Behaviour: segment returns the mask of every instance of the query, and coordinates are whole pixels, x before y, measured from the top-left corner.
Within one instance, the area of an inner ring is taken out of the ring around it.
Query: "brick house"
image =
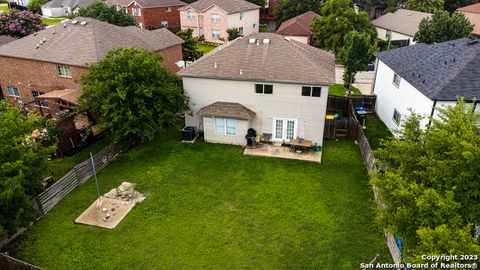
[[[88,69],[88,64],[100,61],[109,50],[118,47],[132,47],[147,50],[161,54],[164,58],[163,65],[173,72],[177,72],[179,68],[175,63],[182,59],[182,40],[166,29],[160,29],[153,31],[144,30],[136,27],[120,27],[90,18],[79,17],[74,20],[38,32],[23,38],[8,43],[0,47],[0,66],[5,68],[0,68],[0,87],[5,99],[13,104],[25,104],[33,101],[41,95],[56,91],[53,96],[58,96],[55,102],[60,105],[65,102],[63,109],[75,104],[68,103],[76,98],[80,93],[80,78]],[[41,103],[43,113],[53,114],[62,108],[53,104]],[[78,90],[68,94],[61,91]]]
[[[290,38],[306,44],[313,45],[313,34],[311,26],[314,18],[318,19],[322,17],[311,10],[305,13],[285,21],[281,24],[276,33]]]
[[[199,0],[181,8],[180,10],[181,29],[192,29],[194,37],[204,36],[205,40],[209,42],[221,43],[228,38],[227,29],[236,27],[240,29],[240,35],[248,35],[259,32],[259,28],[260,6],[251,3],[243,0]]]
[[[127,0],[129,1],[121,0],[107,0],[106,3],[117,7],[117,10],[123,9],[129,14],[133,16],[141,28],[152,30],[162,28],[167,28],[174,32],[180,31],[180,14],[178,9],[188,4],[178,0]]]

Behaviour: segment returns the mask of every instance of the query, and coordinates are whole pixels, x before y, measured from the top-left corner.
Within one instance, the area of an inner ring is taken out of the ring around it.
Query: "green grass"
[[[64,158],[60,158],[50,161],[49,166],[48,175],[53,175],[56,180],[57,180],[63,176],[72,169],[76,165],[85,160],[89,158],[90,151],[94,155],[109,145],[111,141],[107,138],[104,138],[85,148],[71,156],[65,156]]]
[[[0,11],[7,12],[9,11],[9,9],[7,5],[0,5]]]
[[[269,32],[269,30],[267,26],[265,25],[260,25],[260,27],[259,31],[262,32]]]
[[[194,144],[183,144],[179,142],[178,130],[171,130],[151,142],[131,149],[98,174],[102,194],[126,180],[136,183],[137,189],[148,194],[144,202],[138,204],[114,230],[72,224],[74,220],[95,200],[95,186],[92,180],[75,190],[29,230],[21,242],[10,248],[14,255],[21,259],[49,270],[62,269],[358,269],[361,262],[369,262],[378,252],[382,262],[391,262],[381,228],[374,221],[375,216],[372,192],[358,148],[353,142],[326,141],[321,165],[307,162],[273,158],[245,157],[240,146],[209,144],[199,141]]]
[[[66,19],[65,17],[52,17],[48,18],[43,18],[42,21],[46,24],[50,26],[53,26],[58,24],[62,21]]]
[[[197,46],[201,52],[202,51],[205,54],[209,53],[211,51],[216,48],[216,47],[212,45],[206,44],[199,42],[197,42]]]
[[[364,131],[365,135],[367,138],[372,149],[374,150],[379,148],[381,139],[386,139],[392,137],[393,135],[377,115],[373,114],[369,114],[367,117],[366,122],[366,128]]]
[[[347,91],[343,85],[344,84],[334,84],[329,87],[329,95],[340,96],[346,96],[346,91]],[[362,95],[359,89],[355,87],[352,84],[351,89],[352,96],[353,95]]]

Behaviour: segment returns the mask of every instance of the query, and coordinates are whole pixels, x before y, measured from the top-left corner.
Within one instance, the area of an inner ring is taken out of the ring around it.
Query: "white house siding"
[[[309,40],[308,36],[285,36],[293,40],[295,40],[308,45],[309,44],[308,42],[308,38]]]
[[[299,136],[303,130],[304,138],[320,145],[322,145],[328,93],[328,86],[322,86],[322,90],[321,97],[305,97],[301,95],[302,85],[297,84],[267,83],[273,85],[273,94],[269,95],[261,94],[256,94],[254,88],[255,82],[196,78],[183,77],[183,85],[186,93],[190,98],[190,107],[194,116],[186,115],[186,124],[189,126],[196,126],[197,128],[204,129],[202,125],[202,117],[198,115],[198,111],[204,107],[218,101],[239,103],[257,113],[251,123],[251,127],[257,131],[257,134],[266,133],[273,133],[273,117],[286,118],[292,118],[297,120],[297,131],[294,137]],[[243,135],[244,145],[246,141],[244,138],[246,131]]]
[[[390,130],[397,130],[399,126],[393,121],[394,108],[402,115],[402,120],[410,114],[409,109],[413,109],[415,112],[425,116],[430,116],[433,108],[433,101],[424,95],[404,79],[402,78],[398,89],[393,83],[394,71],[381,61],[378,61],[377,68],[377,74],[375,80],[375,85],[374,92],[377,96],[376,107],[376,112],[380,118]],[[426,119],[420,124],[424,127],[429,123],[428,119]]]
[[[392,31],[391,40],[405,40],[409,39],[410,41],[410,45],[416,44],[417,43],[413,41],[414,36],[410,36],[396,32]],[[378,35],[378,38],[382,40],[387,41],[388,39],[386,36],[386,34],[387,30],[383,28],[377,27],[376,27]]]
[[[221,143],[241,145],[245,145],[246,143],[245,135],[250,127],[250,121],[246,120],[236,119],[236,135],[226,135],[216,134],[215,127],[215,117],[203,117],[204,137],[205,141],[213,143]]]
[[[229,28],[237,27],[235,28],[243,27],[243,32],[244,36],[259,32],[259,9],[255,10],[246,11],[245,10],[244,15],[242,20],[240,20],[240,13],[229,14],[227,20],[228,29]]]
[[[66,16],[65,11],[63,8],[43,8],[43,7],[41,8],[43,16],[48,17],[55,17]]]

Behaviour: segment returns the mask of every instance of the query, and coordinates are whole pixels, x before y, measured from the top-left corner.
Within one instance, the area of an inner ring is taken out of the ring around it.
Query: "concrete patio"
[[[251,156],[269,157],[291,159],[300,160],[312,162],[319,163],[321,162],[322,152],[315,152],[311,150],[301,153],[297,153],[289,147],[282,147],[280,143],[267,144],[261,143],[256,145],[253,147],[247,147],[244,151],[244,155]]]

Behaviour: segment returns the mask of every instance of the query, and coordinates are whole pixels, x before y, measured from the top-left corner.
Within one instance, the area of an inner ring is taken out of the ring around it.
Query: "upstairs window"
[[[11,86],[7,86],[7,91],[10,96],[15,96],[19,97],[20,96],[18,88]]]
[[[255,93],[260,94],[273,94],[273,85],[265,84],[255,84]]]
[[[401,77],[398,74],[394,73],[393,82],[394,86],[395,85],[398,89],[401,81]]]
[[[220,15],[218,14],[212,14],[211,17],[212,23],[216,23],[220,22]]]
[[[401,115],[394,107],[393,119],[394,123],[398,126],[400,125],[401,119]]]
[[[321,87],[307,86],[303,86],[302,89],[302,96],[315,97],[320,97],[321,95]]]
[[[239,27],[239,35],[242,36],[244,35],[244,28],[243,27]]]
[[[166,12],[171,12],[172,11],[171,7],[167,7],[166,10]]]
[[[168,21],[162,21],[161,24],[163,28],[168,28],[169,26]]]
[[[194,20],[195,18],[195,13],[191,11],[188,11],[187,14],[187,18],[190,20]]]
[[[244,17],[244,13],[242,10],[240,13],[240,19],[241,21]]]
[[[134,8],[132,9],[133,15],[134,16],[138,16],[136,17],[141,16],[141,9],[139,8]]]
[[[64,77],[71,78],[71,75],[70,68],[65,66],[57,66],[58,75],[61,77]]]

